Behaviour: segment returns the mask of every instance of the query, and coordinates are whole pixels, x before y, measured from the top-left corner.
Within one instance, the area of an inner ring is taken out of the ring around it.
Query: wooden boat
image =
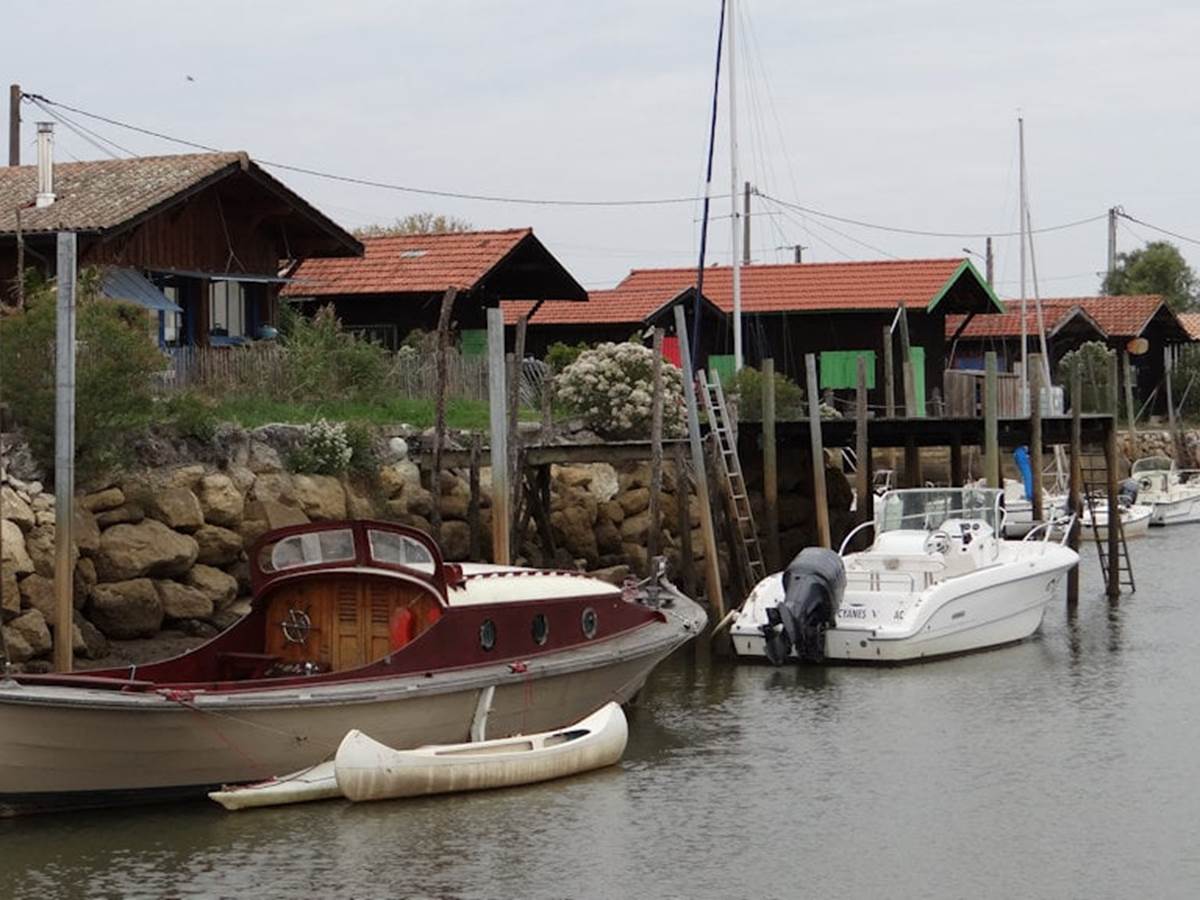
[[[619,704],[611,701],[592,715],[563,730],[474,743],[422,747],[412,750],[395,750],[354,729],[348,733],[340,745],[335,760],[337,784],[346,798],[357,802],[515,786],[554,779],[616,764],[624,753],[628,735],[627,722]]]
[[[343,797],[338,785],[333,761],[327,761],[303,770],[263,781],[244,785],[232,785],[209,793],[208,797],[230,811],[302,803]]]
[[[624,702],[636,694],[657,662],[702,630],[707,616],[661,575],[622,589],[582,574],[487,565],[444,564],[436,545],[424,532],[391,523],[358,521],[313,524],[278,530],[262,537],[249,554],[254,601],[250,614],[202,646],[170,660],[74,675],[18,675],[0,680],[0,815],[202,796],[220,786],[268,779],[278,773],[299,771],[330,757],[349,730],[362,727],[390,746],[457,743],[472,734],[483,739],[560,729],[610,701]]]

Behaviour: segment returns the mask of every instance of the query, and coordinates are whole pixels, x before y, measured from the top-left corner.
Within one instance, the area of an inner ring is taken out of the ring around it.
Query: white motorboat
[[[779,665],[787,659],[892,663],[972,651],[1022,640],[1035,632],[1064,575],[1078,563],[1078,554],[1050,537],[1056,521],[1037,526],[1020,541],[1003,540],[1002,491],[994,489],[968,487],[890,491],[876,504],[876,519],[849,533],[840,554],[820,548],[807,548],[783,572],[770,575],[756,586],[734,618],[730,636],[739,657],[766,658]],[[861,528],[874,526],[875,542],[865,551],[845,554],[845,550]]]
[[[1138,459],[1132,466],[1131,476],[1137,483],[1139,501],[1153,508],[1150,525],[1157,526],[1195,522],[1200,522],[1200,479],[1187,480],[1189,476],[1195,473],[1191,470],[1179,470],[1173,460],[1163,455]]]
[[[621,760],[628,738],[627,721],[619,704],[611,702],[575,725],[556,731],[496,740],[395,750],[354,729],[348,733],[339,747],[335,759],[337,783],[345,798],[357,802],[496,788],[541,782],[612,765]]]
[[[1119,514],[1123,533],[1126,540],[1144,536],[1148,533],[1153,511],[1150,505],[1137,503],[1130,505],[1119,505]],[[1096,539],[1107,540],[1109,517],[1107,500],[1094,500],[1091,511],[1085,504],[1080,516],[1081,527],[1087,537],[1092,537],[1094,531]]]

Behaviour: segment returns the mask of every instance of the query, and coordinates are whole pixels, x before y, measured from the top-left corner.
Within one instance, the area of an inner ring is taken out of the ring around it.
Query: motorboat
[[[337,784],[347,799],[357,802],[479,790],[536,783],[615,765],[623,755],[628,737],[628,724],[619,704],[610,702],[587,718],[564,729],[532,735],[454,745],[421,747],[411,750],[395,750],[355,729],[343,739],[335,758]]]
[[[1139,501],[1153,508],[1150,526],[1158,526],[1195,522],[1200,522],[1200,479],[1189,479],[1194,474],[1194,470],[1179,470],[1173,459],[1163,456],[1141,458],[1132,464],[1131,477],[1137,482]]]
[[[1133,503],[1122,503],[1118,507],[1122,534],[1126,540],[1142,537],[1148,534],[1154,509],[1149,504]],[[1107,500],[1101,499],[1094,499],[1089,506],[1085,503],[1079,517],[1081,528],[1086,536],[1095,538],[1102,541],[1108,538],[1109,513]]]
[[[640,689],[657,663],[704,628],[707,614],[669,582],[661,565],[649,579],[618,586],[578,573],[481,564],[445,564],[435,541],[418,529],[377,521],[313,523],[274,531],[262,537],[250,551],[252,611],[219,635],[187,653],[151,664],[58,675],[19,674],[0,679],[0,815],[200,796],[223,785],[253,782],[305,769],[330,757],[350,729],[361,728],[389,746],[401,748],[508,737],[562,728],[611,701],[626,702]]]
[[[849,533],[839,551],[806,547],[784,571],[768,576],[754,588],[734,618],[730,635],[738,657],[765,658],[778,665],[786,661],[894,663],[973,651],[1024,640],[1035,632],[1064,575],[1078,563],[1078,554],[1050,535],[1069,532],[1069,522],[1052,521],[1033,527],[1022,540],[1003,540],[1002,490],[968,487],[892,490],[876,503],[876,518]],[[874,542],[864,551],[846,553],[859,531],[874,528]]]

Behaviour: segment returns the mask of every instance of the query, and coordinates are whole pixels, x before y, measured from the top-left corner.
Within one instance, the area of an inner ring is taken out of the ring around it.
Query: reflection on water
[[[202,803],[0,823],[0,896],[93,897],[232,896],[417,897],[1067,897],[1192,896],[1200,879],[1200,787],[1195,759],[1200,742],[1200,605],[1185,562],[1200,529],[1182,527],[1131,544],[1140,593],[1111,607],[1104,601],[1091,548],[1085,546],[1084,598],[1071,616],[1062,604],[1049,611],[1039,638],[998,652],[893,669],[740,666],[710,661],[704,648],[686,649],[661,668],[630,711],[631,740],[622,766],[563,782],[477,795],[352,806],[340,803],[232,814]]]

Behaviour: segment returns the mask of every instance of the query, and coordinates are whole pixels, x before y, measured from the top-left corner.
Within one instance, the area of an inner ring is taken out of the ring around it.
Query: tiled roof
[[[1200,341],[1200,313],[1179,313],[1177,317],[1186,330],[1193,341]]]
[[[1063,298],[1048,298],[1041,301],[1044,322],[1048,333],[1055,332],[1077,309],[1085,314],[1109,337],[1137,337],[1164,303],[1160,295],[1130,295]],[[1019,337],[1021,329],[1020,301],[1009,300],[1009,313],[976,316],[966,327],[961,337],[967,339],[977,339]],[[1026,326],[1028,335],[1037,335],[1037,320],[1035,303],[1028,301],[1026,305]],[[946,325],[946,336],[953,335],[963,320],[963,315],[947,316]]]
[[[282,296],[298,297],[328,295],[440,292],[452,286],[462,290],[470,290],[532,232],[530,228],[508,230],[390,236],[363,239],[364,257],[351,259],[312,259],[304,261],[293,274],[293,281],[282,290]]]
[[[55,203],[41,209],[30,207],[21,209],[21,229],[27,233],[63,231],[102,231],[113,228],[171,198],[229,167],[251,165],[245,153],[203,153],[54,164]],[[16,207],[32,203],[37,193],[37,166],[0,168],[0,232],[16,232]]]
[[[541,304],[531,318],[531,324],[552,326],[573,325],[639,324],[678,296],[680,292],[667,294],[655,289],[630,289],[623,283],[612,289],[589,291],[587,303],[548,301]],[[506,323],[513,323],[534,305],[528,301],[513,301],[504,303]]]

